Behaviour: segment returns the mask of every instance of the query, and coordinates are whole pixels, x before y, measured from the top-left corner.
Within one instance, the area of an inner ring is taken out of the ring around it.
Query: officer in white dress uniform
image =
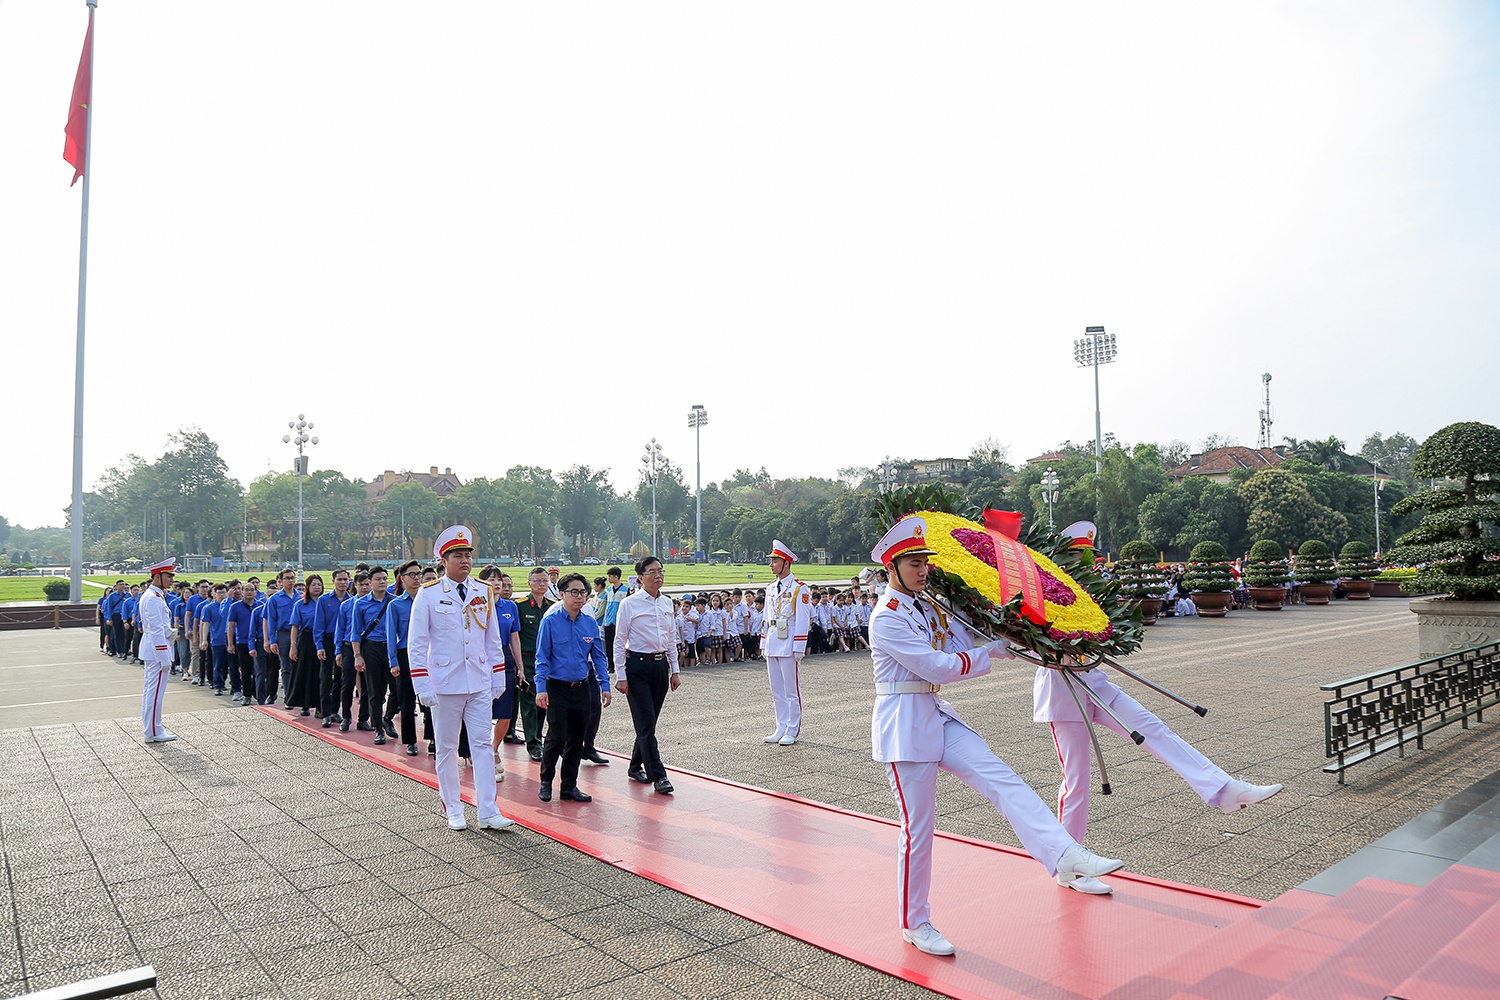
[[[791,566],[797,560],[791,549],[779,540],[773,540],[768,566],[777,579],[767,588],[765,615],[762,628],[762,652],[766,659],[776,719],[776,732],[764,738],[763,742],[788,746],[796,743],[799,737],[802,708],[800,685],[800,663],[805,653],[810,623],[810,589],[792,576]]]
[[[1077,692],[1092,721],[1128,738],[1132,729],[1145,737],[1143,747],[1178,773],[1208,805],[1230,813],[1278,794],[1283,785],[1256,785],[1232,777],[1175,733],[1156,716],[1122,690],[1098,667],[1082,672],[1072,672],[1072,681],[1086,685],[1128,728],[1123,728],[1082,691]],[[1069,835],[1081,842],[1085,837],[1090,803],[1091,741],[1077,702],[1057,669],[1038,667],[1034,679],[1034,721],[1050,727],[1063,773],[1058,792],[1058,818]],[[1084,893],[1105,894],[1112,888],[1095,878],[1067,878],[1059,874],[1058,883]],[[1078,535],[1079,543],[1091,554],[1092,533]],[[1070,535],[1075,528],[1094,528],[1086,521],[1063,530]]]
[[[467,726],[474,775],[494,774],[494,749],[490,741],[493,700],[505,692],[505,660],[499,624],[489,584],[471,577],[474,536],[464,525],[455,525],[438,534],[433,552],[444,568],[444,576],[421,586],[413,602],[408,637],[408,653],[413,690],[421,704],[430,708],[437,746],[436,764],[440,795],[450,829],[461,830],[466,827],[456,753],[462,724]],[[482,829],[503,829],[515,823],[500,813],[494,781],[475,781],[477,824]]]
[[[165,594],[173,585],[175,562],[175,558],[148,567],[151,583],[140,598],[139,615],[142,625],[141,657],[144,667],[142,714],[144,742],[169,742],[178,738],[164,728],[162,716],[167,677],[172,665],[173,628],[171,611],[165,600]]]
[[[1094,855],[1069,836],[1036,793],[993,753],[981,736],[964,724],[950,704],[938,696],[939,685],[988,674],[991,658],[1010,658],[1004,639],[975,646],[973,635],[958,622],[940,614],[918,597],[927,585],[926,520],[913,514],[897,522],[874,549],[871,556],[890,570],[890,588],[871,616],[870,635],[875,684],[872,735],[873,759],[884,763],[900,814],[901,832],[897,872],[899,915],[903,939],[929,955],[952,955],[955,947],[930,923],[929,896],[937,769],[947,770],[991,801],[1011,825],[1028,852],[1051,874],[1098,876],[1118,869],[1124,862]]]

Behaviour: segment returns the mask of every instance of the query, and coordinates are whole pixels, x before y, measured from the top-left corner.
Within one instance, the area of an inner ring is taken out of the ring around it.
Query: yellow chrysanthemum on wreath
[[[996,606],[1006,603],[999,590],[999,580],[993,541],[983,526],[960,516],[934,511],[921,511],[921,515],[928,523],[927,545],[938,554],[929,560],[936,568],[957,576]],[[1105,642],[1114,634],[1110,618],[1089,593],[1064,570],[1043,554],[1028,548],[1040,572],[1043,588],[1049,637],[1060,640],[1082,637]]]

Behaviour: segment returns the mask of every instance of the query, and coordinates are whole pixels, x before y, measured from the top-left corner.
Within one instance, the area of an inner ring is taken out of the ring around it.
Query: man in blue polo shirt
[[[224,601],[228,588],[223,583],[213,586],[211,599],[200,605],[198,617],[200,641],[200,652],[208,652],[212,666],[211,682],[215,690],[215,696],[223,696],[227,670],[227,633],[228,617]]]
[[[290,703],[294,664],[291,658],[290,640],[291,630],[291,617],[298,599],[296,592],[296,571],[289,567],[280,571],[278,578],[279,590],[268,596],[265,619],[269,653],[276,657],[282,684],[285,692],[285,704]],[[270,693],[271,701],[277,697],[274,686]]]
[[[580,613],[591,592],[585,576],[572,572],[559,580],[557,586],[562,599],[562,611],[542,617],[535,646],[536,707],[547,712],[547,736],[542,751],[538,796],[544,802],[552,800],[552,780],[559,756],[562,760],[560,798],[579,802],[590,802],[592,797],[575,786],[589,713],[589,702],[597,686],[603,707],[608,707],[611,701],[607,664],[599,625],[592,615]]]
[[[339,726],[340,732],[349,732],[353,718],[353,697],[357,688],[361,697],[358,721],[360,731],[370,731],[367,690],[362,680],[362,674],[356,670],[350,632],[352,625],[352,616],[356,601],[369,593],[369,574],[367,570],[356,570],[353,591],[341,605],[336,619],[334,635],[335,665],[339,673],[340,719]]]
[[[389,684],[389,658],[383,626],[384,616],[391,598],[386,592],[388,573],[383,567],[375,566],[370,571],[370,591],[365,597],[356,599],[352,612],[350,641],[354,654],[355,670],[363,676],[369,703],[369,723],[377,733],[373,743],[381,745],[385,744],[387,732],[394,739],[397,735],[393,725],[387,729],[383,713]]]

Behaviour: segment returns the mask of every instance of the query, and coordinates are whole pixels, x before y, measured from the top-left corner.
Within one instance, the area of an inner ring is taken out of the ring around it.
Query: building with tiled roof
[[[1068,457],[1067,453],[1059,451],[1052,451],[1030,458],[1026,459],[1026,465],[1033,465],[1059,462]]]
[[[1204,477],[1214,482],[1228,483],[1232,472],[1237,469],[1247,469],[1258,470],[1279,465],[1289,457],[1284,446],[1256,449],[1243,446],[1228,446],[1201,453],[1192,454],[1187,461],[1167,471],[1168,478],[1175,482],[1181,482],[1189,477]]]
[[[439,497],[449,497],[462,486],[461,480],[453,474],[451,468],[444,468],[440,474],[438,466],[432,466],[427,473],[404,471],[385,470],[379,477],[364,484],[368,501],[373,503],[381,499],[390,488],[403,482],[416,482],[431,490]]]

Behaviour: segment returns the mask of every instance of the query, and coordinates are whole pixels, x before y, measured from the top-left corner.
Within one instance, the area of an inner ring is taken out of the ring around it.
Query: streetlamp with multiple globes
[[[695,429],[696,443],[696,473],[695,482],[696,516],[694,560],[701,558],[703,554],[701,534],[701,428],[708,424],[706,409],[700,404],[693,404],[688,415],[688,427]]]
[[[658,550],[656,494],[660,471],[664,467],[665,462],[662,456],[662,447],[654,437],[644,446],[645,450],[641,460],[646,467],[646,474],[652,490],[652,539],[651,554],[656,555]]]
[[[889,493],[894,489],[896,482],[896,467],[889,455],[877,466],[880,482],[880,489],[882,493]]]
[[[1042,496],[1048,504],[1049,512],[1049,529],[1055,528],[1053,505],[1061,498],[1058,489],[1060,480],[1053,468],[1049,466],[1045,470],[1040,481],[1044,491]]]
[[[304,450],[307,444],[318,444],[319,438],[308,434],[314,424],[306,419],[304,414],[298,414],[297,422],[289,421],[287,426],[294,432],[282,436],[283,443],[294,443],[297,450],[294,469],[298,477],[298,552],[297,569],[300,576],[303,569],[303,524],[304,520],[303,501],[303,479],[308,473],[308,458]]]

